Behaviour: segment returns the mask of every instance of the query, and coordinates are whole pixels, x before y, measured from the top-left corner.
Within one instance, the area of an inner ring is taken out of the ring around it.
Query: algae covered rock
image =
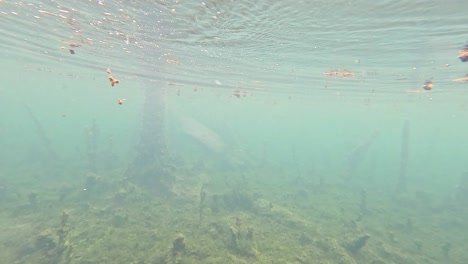
[[[344,247],[350,252],[352,253],[356,253],[359,251],[366,245],[367,241],[370,237],[370,235],[366,234],[357,238],[346,243],[345,243]]]
[[[55,249],[57,245],[54,239],[54,237],[53,233],[51,229],[46,229],[42,231],[37,237],[34,244],[37,250],[43,250],[47,251]]]
[[[182,233],[178,233],[175,239],[173,240],[172,245],[173,245],[172,249],[173,253],[180,253],[184,251],[186,246],[185,243],[185,237]]]

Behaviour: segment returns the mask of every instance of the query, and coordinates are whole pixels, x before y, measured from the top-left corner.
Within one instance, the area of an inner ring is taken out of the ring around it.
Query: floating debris
[[[120,81],[119,80],[114,78],[115,77],[109,76],[109,81],[111,82],[111,86],[114,87],[114,85],[120,83]]]
[[[323,73],[327,76],[345,77],[354,77],[355,75],[355,73],[347,70],[336,70],[334,71],[330,71]]]
[[[63,43],[71,47],[79,47],[83,46],[81,44],[69,41],[62,41]]]
[[[468,60],[468,44],[464,46],[464,48],[459,51],[458,59],[459,59],[463,62],[467,62]]]
[[[454,79],[451,81],[458,82],[468,82],[468,74],[466,74],[465,77]]]
[[[173,59],[167,59],[166,62],[170,64],[179,64],[181,63],[177,60]]]
[[[429,91],[431,91],[433,89],[433,85],[432,80],[427,80],[424,84],[423,86],[424,90]]]
[[[233,91],[233,95],[238,98],[242,97],[246,97],[247,95],[247,93],[239,90],[238,89]]]

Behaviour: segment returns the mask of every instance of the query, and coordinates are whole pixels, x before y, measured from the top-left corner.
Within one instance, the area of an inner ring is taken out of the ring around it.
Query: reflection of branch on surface
[[[182,120],[183,124],[183,132],[191,137],[208,149],[218,154],[222,152],[225,148],[225,144],[222,138],[214,131],[195,119],[190,117],[186,117]]]
[[[42,124],[33,111],[29,105],[25,105],[25,107],[34,123],[34,124],[36,128],[36,133],[38,136],[43,145],[47,151],[50,157],[55,159],[59,157],[58,156],[56,152],[53,148],[51,143],[44,129]]]

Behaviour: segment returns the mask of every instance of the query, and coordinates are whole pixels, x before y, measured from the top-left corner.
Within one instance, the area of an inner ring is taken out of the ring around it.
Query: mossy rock
[[[56,248],[57,244],[54,237],[54,234],[51,229],[45,229],[38,235],[36,239],[34,244],[36,249],[39,250],[43,250],[48,251]]]

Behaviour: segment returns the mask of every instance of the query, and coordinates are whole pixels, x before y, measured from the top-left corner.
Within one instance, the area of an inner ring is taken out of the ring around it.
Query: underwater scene
[[[345,264],[468,263],[468,18],[460,1],[284,0],[92,0],[72,1],[56,0],[28,1],[0,0],[0,264],[181,264],[198,263]]]

